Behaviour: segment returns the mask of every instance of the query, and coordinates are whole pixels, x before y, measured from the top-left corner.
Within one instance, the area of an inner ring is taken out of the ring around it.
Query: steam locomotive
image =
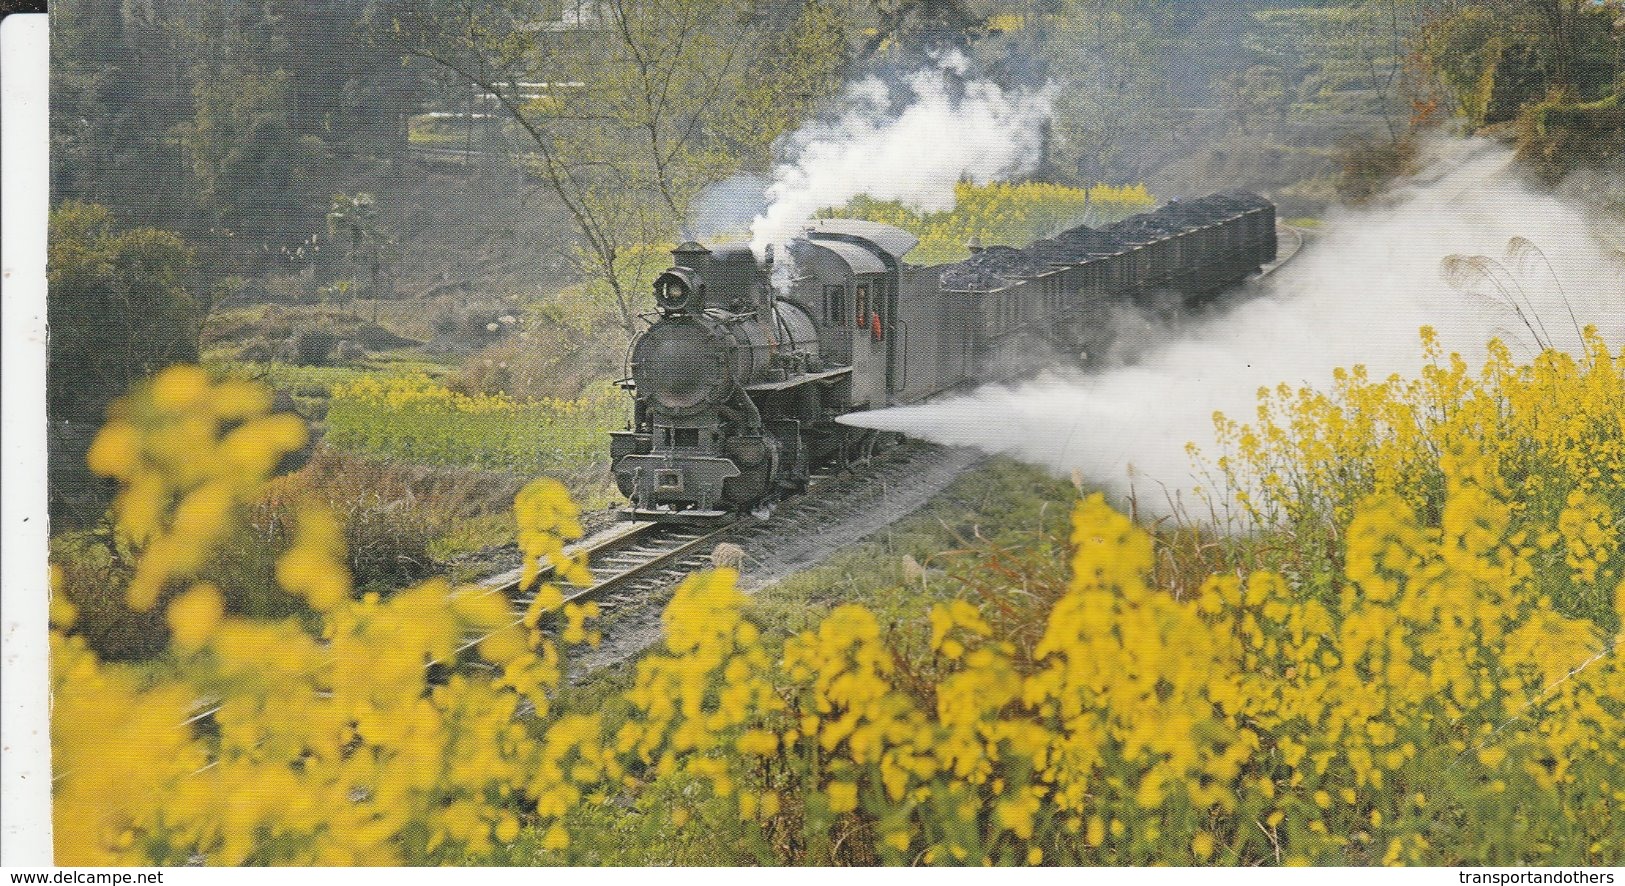
[[[788,247],[789,260],[775,269],[773,252],[760,264],[748,246],[683,243],[672,252],[676,263],[653,282],[658,317],[633,343],[626,387],[635,402],[631,427],[611,434],[611,464],[617,486],[632,504],[621,516],[644,521],[699,521],[727,517],[804,489],[813,473],[861,457],[873,434],[835,421],[846,412],[914,403],[964,385],[1005,378],[1020,361],[1009,358],[1038,349],[1074,353],[1101,348],[1113,309],[1175,299],[1182,305],[1198,304],[1249,276],[1277,257],[1275,207],[1259,195],[1234,192],[1174,203],[1097,230],[1082,225],[1026,247],[975,247],[969,260],[928,268],[904,262],[918,238],[893,226],[852,219],[819,219]]]

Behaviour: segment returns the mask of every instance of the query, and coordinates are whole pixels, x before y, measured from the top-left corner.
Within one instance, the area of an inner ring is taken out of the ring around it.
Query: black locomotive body
[[[684,520],[718,519],[804,487],[814,471],[850,460],[869,441],[864,432],[836,422],[843,413],[918,402],[956,387],[1008,377],[1035,348],[1050,353],[1076,353],[1101,347],[1108,312],[1124,304],[1141,305],[1173,298],[1194,304],[1246,278],[1276,258],[1275,207],[1253,194],[1225,194],[1172,204],[1101,229],[1078,227],[1023,249],[986,247],[959,263],[924,268],[903,261],[918,239],[892,226],[849,219],[820,219],[795,241],[778,271],[791,279],[776,286],[772,254],[763,264],[742,244],[710,250],[692,241],[674,250],[676,264],[654,283],[659,316],[633,344],[628,382],[635,403],[631,428],[611,434],[612,471],[635,519]]]

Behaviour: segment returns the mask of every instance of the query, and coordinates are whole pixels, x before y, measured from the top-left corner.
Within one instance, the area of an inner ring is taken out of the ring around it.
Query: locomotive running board
[[[676,510],[664,510],[624,508],[617,512],[618,519],[645,522],[668,523],[674,522],[691,523],[702,521],[724,522],[735,517],[733,513],[722,510],[702,510],[698,509]]]
[[[803,373],[781,381],[764,382],[745,386],[748,392],[760,392],[784,390],[814,382],[825,382],[853,372],[852,366],[843,366],[817,373]]]

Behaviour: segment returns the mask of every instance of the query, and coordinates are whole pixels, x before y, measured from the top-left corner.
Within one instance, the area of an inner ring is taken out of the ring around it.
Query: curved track
[[[704,560],[704,555],[695,553],[734,524],[713,528],[639,522],[622,524],[566,547],[567,554],[587,552],[589,569],[595,577],[593,584],[585,588],[565,589],[565,601],[596,599],[605,610],[623,602],[621,595],[646,591],[658,583],[658,575],[679,563]],[[517,605],[528,606],[533,598],[532,589],[519,587],[520,569],[514,569],[478,582],[481,586],[509,595]],[[551,567],[543,566],[542,579],[552,573]]]
[[[907,442],[848,472],[825,479],[814,493],[785,502],[766,520],[745,520],[729,525],[707,540],[709,544],[731,543],[743,550],[739,584],[747,593],[822,562],[835,552],[881,530],[919,508],[969,468],[983,461],[986,455],[968,448],[946,448],[927,443]],[[604,637],[598,648],[580,651],[569,657],[572,681],[627,660],[660,641],[663,634],[661,614],[674,586],[691,571],[713,565],[705,552],[675,561],[658,577],[658,585],[642,596],[638,606],[629,603],[610,613],[599,626]]]
[[[854,529],[869,526],[864,535],[906,514],[938,490],[961,471],[981,459],[980,454],[910,441],[884,452],[842,474],[817,476],[809,491],[784,502],[767,518],[745,517],[712,527],[637,522],[620,524],[565,547],[569,555],[586,551],[594,582],[585,588],[563,588],[566,602],[596,600],[604,611],[644,601],[648,594],[676,582],[695,569],[717,565],[711,553],[725,541],[743,547],[750,559],[740,570],[747,577],[769,563],[750,551],[760,548],[779,549],[794,538],[812,541],[832,532],[846,538]],[[518,606],[529,606],[534,589],[519,587],[520,569],[515,568],[475,582],[491,592],[507,594]],[[544,564],[539,580],[551,575],[552,568]]]
[[[1276,260],[1264,265],[1254,279],[1267,276],[1288,262],[1298,254],[1307,242],[1308,234],[1305,230],[1284,224],[1277,224],[1278,247]]]
[[[691,573],[718,565],[714,552],[723,542],[736,546],[744,553],[738,565],[741,587],[750,591],[817,564],[844,545],[849,545],[913,512],[985,456],[971,449],[952,449],[910,441],[884,452],[846,472],[818,478],[810,492],[784,502],[766,519],[747,517],[713,528],[646,523],[623,524],[593,535],[565,549],[571,554],[586,551],[594,582],[585,588],[562,587],[567,602],[597,601],[600,611],[601,645],[569,656],[573,679],[623,661],[659,641],[662,630],[659,616],[675,586]],[[502,593],[523,609],[533,600],[531,589],[520,590],[518,568],[477,582],[491,593]],[[481,638],[469,637],[461,648],[476,646]],[[543,580],[552,571],[543,567]]]

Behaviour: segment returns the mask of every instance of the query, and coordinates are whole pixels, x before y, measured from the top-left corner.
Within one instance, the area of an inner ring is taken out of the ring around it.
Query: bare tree
[[[524,161],[568,212],[578,235],[575,256],[584,275],[605,286],[629,338],[636,334],[639,303],[631,287],[652,270],[644,265],[659,258],[639,246],[666,241],[682,227],[690,200],[703,186],[730,173],[743,161],[742,147],[763,144],[758,129],[775,115],[775,95],[731,88],[744,79],[783,76],[776,68],[805,64],[839,67],[843,57],[779,58],[788,44],[777,23],[752,0],[573,0],[561,21],[534,21],[523,16],[524,7],[499,0],[462,0],[454,4],[425,5],[396,35],[404,52],[428,60],[477,89],[522,136]],[[791,34],[808,19],[805,14],[790,27]]]

